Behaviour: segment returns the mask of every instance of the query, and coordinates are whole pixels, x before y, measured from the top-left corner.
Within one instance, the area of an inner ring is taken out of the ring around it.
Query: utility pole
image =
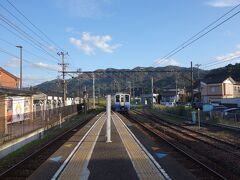
[[[95,76],[93,72],[93,109],[95,109]]]
[[[20,89],[22,89],[22,49],[23,47],[19,45],[15,46],[18,48],[20,48]]]
[[[178,100],[177,74],[176,74],[176,80],[175,80],[175,83],[176,83],[176,100],[175,103],[177,103]],[[177,105],[177,104],[176,105]]]
[[[99,104],[100,100],[99,102],[100,96],[100,87],[98,87],[98,106]]]
[[[80,88],[80,75],[81,69],[77,69],[77,72],[79,72],[78,75],[78,92],[79,102],[80,104],[80,98],[81,100],[80,95],[81,97]]]
[[[193,105],[193,71],[192,60],[191,63],[191,105]]]
[[[151,97],[152,101],[151,99],[152,103],[152,109],[154,107],[154,103],[153,98],[154,98],[153,93],[153,76],[151,79],[151,90],[152,96]]]
[[[132,90],[131,81],[128,81],[129,86],[129,90],[130,98],[132,96],[132,92],[131,94]]]
[[[197,72],[198,76],[198,80],[199,78],[199,67],[202,65],[200,64],[195,64],[196,68],[197,66],[198,74]]]
[[[69,55],[67,54],[69,53],[59,52],[57,54],[62,57],[62,62],[58,64],[61,66],[62,66],[62,70],[63,84],[63,106],[67,105],[66,104],[66,97],[67,91],[66,86],[67,88],[65,78],[66,68],[68,64],[64,62],[64,59],[65,55]]]

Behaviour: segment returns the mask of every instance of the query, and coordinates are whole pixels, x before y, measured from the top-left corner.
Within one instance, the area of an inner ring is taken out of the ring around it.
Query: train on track
[[[120,112],[125,112],[130,110],[130,94],[121,93],[117,93],[114,95],[113,104],[113,110]]]

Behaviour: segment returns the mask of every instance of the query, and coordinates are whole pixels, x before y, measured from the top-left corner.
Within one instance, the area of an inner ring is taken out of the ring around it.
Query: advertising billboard
[[[26,120],[30,118],[30,99],[27,97],[7,97],[5,103],[6,101],[7,113],[7,123],[12,123],[21,121]]]

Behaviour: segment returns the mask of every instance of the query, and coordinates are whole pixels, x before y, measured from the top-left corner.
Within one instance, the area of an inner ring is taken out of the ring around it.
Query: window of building
[[[212,86],[211,85],[210,90],[212,93],[219,92],[219,86]]]

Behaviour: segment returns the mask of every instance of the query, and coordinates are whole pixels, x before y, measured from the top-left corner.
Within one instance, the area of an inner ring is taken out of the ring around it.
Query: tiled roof
[[[0,66],[0,71],[1,71],[10,76],[17,80],[19,79],[19,78],[7,71],[1,67]]]
[[[35,94],[35,92],[27,90],[23,90],[10,88],[0,87],[0,94],[6,94],[12,96],[10,95],[15,96],[33,96],[31,95]]]
[[[214,76],[216,77],[206,78],[208,79],[204,79],[201,81],[207,84],[214,84],[221,83],[227,79],[229,78],[233,83],[233,84],[237,83],[229,76]]]

